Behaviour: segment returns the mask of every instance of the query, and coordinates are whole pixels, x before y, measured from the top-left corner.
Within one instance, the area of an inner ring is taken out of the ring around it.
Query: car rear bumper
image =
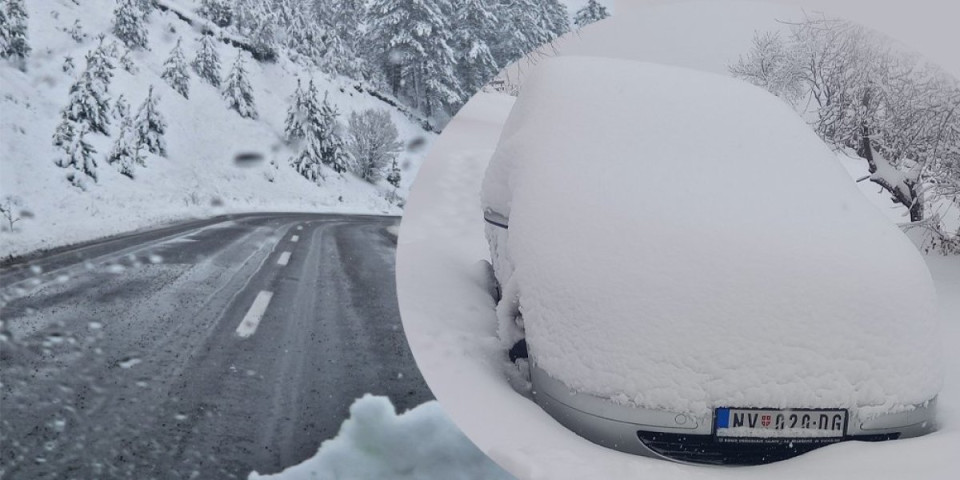
[[[549,414],[573,432],[597,444],[628,453],[692,463],[731,464],[752,464],[767,463],[792,457],[829,444],[847,440],[878,441],[918,436],[935,430],[936,398],[909,411],[862,419],[854,411],[850,411],[846,437],[834,439],[782,439],[737,443],[721,443],[713,433],[713,414],[697,417],[682,413],[632,407],[616,404],[606,399],[588,394],[574,392],[534,364],[531,364],[531,378],[535,401]]]

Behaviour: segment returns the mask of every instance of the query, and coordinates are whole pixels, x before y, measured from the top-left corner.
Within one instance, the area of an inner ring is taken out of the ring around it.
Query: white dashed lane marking
[[[250,337],[255,333],[262,318],[271,300],[273,293],[268,291],[261,291],[258,294],[246,315],[236,329],[236,333],[239,337],[244,338]]]
[[[286,251],[281,254],[281,255],[278,260],[277,264],[283,266],[287,265],[289,261],[292,252]]]
[[[290,241],[295,243],[296,242],[299,240],[299,236],[297,235],[293,235],[290,240]]]

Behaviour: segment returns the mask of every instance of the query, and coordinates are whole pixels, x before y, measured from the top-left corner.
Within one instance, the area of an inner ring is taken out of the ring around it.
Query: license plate
[[[757,439],[780,439],[784,438],[817,441],[832,439],[840,439],[845,435],[847,423],[847,410],[841,409],[774,409],[717,408],[715,418],[715,430],[718,440]]]

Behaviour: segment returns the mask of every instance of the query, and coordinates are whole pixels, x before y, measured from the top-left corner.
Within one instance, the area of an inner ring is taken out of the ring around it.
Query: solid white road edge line
[[[250,337],[255,333],[262,318],[271,300],[273,293],[268,291],[260,291],[254,301],[247,313],[236,329],[236,333],[239,337],[244,338]]]
[[[292,253],[288,251],[284,251],[281,255],[278,260],[277,264],[281,266],[284,266],[288,264],[291,254]]]
[[[292,242],[297,242],[299,240],[299,236],[297,235],[293,235],[290,240]]]

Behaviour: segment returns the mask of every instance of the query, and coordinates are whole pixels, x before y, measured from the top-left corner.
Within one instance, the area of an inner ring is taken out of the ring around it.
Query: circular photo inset
[[[960,342],[955,313],[960,307],[960,116],[960,82],[883,34],[826,14],[759,3],[691,2],[653,8],[627,7],[508,68],[458,113],[434,144],[411,193],[398,240],[397,279],[401,315],[414,356],[428,384],[453,419],[480,448],[519,479],[651,478],[881,478],[896,471],[946,479],[957,473],[948,453],[960,447],[960,391],[943,380],[960,377],[960,355],[941,351],[941,341]],[[705,468],[711,465],[758,466],[735,469]]]

